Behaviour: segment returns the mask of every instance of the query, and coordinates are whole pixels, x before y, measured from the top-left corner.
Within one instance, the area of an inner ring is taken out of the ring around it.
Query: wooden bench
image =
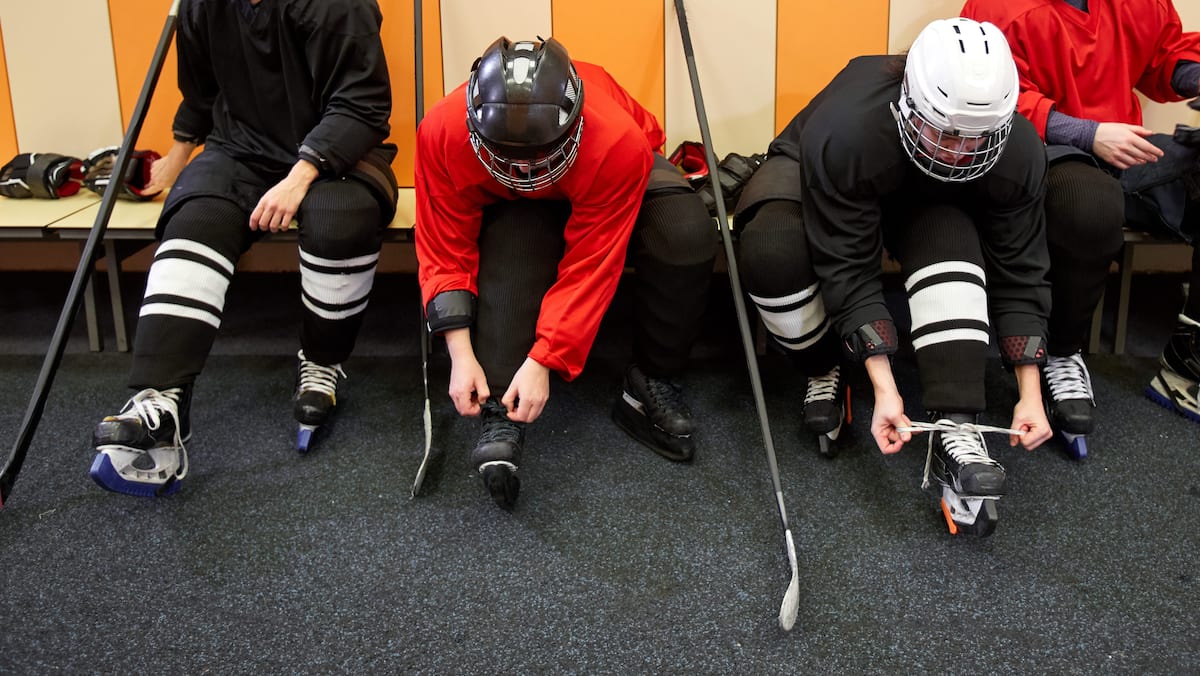
[[[106,229],[100,255],[105,261],[117,349],[124,352],[129,350],[130,329],[124,309],[120,281],[121,263],[129,255],[154,243],[154,232],[163,202],[159,199],[147,202],[116,201]],[[100,208],[99,196],[89,193],[61,200],[6,200],[0,204],[0,236],[22,236],[27,239],[50,240],[78,240],[81,250],[94,224]],[[400,188],[396,214],[384,233],[386,242],[412,243],[415,218],[415,197],[413,188]],[[89,280],[85,302],[90,347],[94,352],[103,349],[103,340],[98,329],[92,285]],[[295,239],[293,230],[268,236],[274,240]]]
[[[1120,277],[1119,282],[1113,346],[1113,354],[1124,355],[1128,330],[1128,318],[1132,277],[1138,270],[1138,253],[1153,247],[1167,247],[1181,249],[1189,249],[1188,245],[1177,240],[1162,238],[1135,230],[1124,229],[1124,245],[1121,259],[1116,264]],[[1093,316],[1088,351],[1094,354],[1100,350],[1100,338],[1105,299],[1102,297]]]

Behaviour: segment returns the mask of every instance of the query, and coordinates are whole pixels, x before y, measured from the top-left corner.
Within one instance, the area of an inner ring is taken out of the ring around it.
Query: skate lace
[[[652,403],[657,410],[667,410],[689,415],[688,410],[683,400],[682,388],[668,381],[653,378],[645,376],[646,390],[650,397]]]
[[[479,443],[507,442],[520,443],[521,425],[506,418],[503,413],[490,413],[486,415],[479,439]]]
[[[809,378],[804,404],[808,405],[816,401],[829,401],[836,398],[840,380],[840,366],[835,366],[827,374]]]
[[[180,448],[181,465],[175,474],[175,479],[182,479],[187,473],[187,457],[182,440],[178,406],[183,391],[179,388],[171,388],[161,391],[148,388],[138,392],[130,399],[117,417],[125,419],[137,418],[148,430],[155,431],[160,428],[164,419],[169,417],[174,423],[173,446]]]
[[[1086,399],[1094,402],[1090,375],[1079,352],[1067,357],[1049,357],[1043,369],[1051,395],[1055,401],[1074,399]]]
[[[1023,435],[1024,431],[972,423],[958,423],[945,419],[934,422],[915,422],[910,426],[903,426],[896,429],[901,432],[941,432],[943,450],[961,465],[974,464],[984,464],[1000,467],[999,463],[987,454],[983,433],[987,432]],[[933,435],[929,434],[926,459],[923,476],[922,489],[928,488],[930,484],[931,463],[933,452]]]
[[[298,355],[300,360],[298,390],[303,391],[317,391],[335,397],[339,374],[343,379],[348,377],[340,365],[324,366],[307,360],[302,350]]]

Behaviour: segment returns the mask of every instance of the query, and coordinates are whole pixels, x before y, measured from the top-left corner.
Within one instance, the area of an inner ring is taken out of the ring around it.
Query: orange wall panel
[[[384,18],[381,34],[387,58],[393,98],[390,141],[398,146],[398,154],[393,166],[400,186],[413,186],[413,161],[415,150],[416,111],[414,5],[412,0],[380,0],[379,5]],[[426,0],[422,5],[423,38],[424,108],[428,109],[443,96],[442,53],[439,2]]]
[[[605,2],[580,2],[576,0],[553,0],[551,10],[554,36],[566,46],[572,58],[601,65],[637,100],[663,123],[665,114],[664,53],[664,11],[660,3],[643,0],[609,0]]]
[[[783,129],[796,113],[808,103],[852,57],[869,54],[887,54],[888,40],[889,0],[846,0],[836,3],[814,3],[803,0],[779,0],[777,24],[777,54],[775,114],[777,132]]]
[[[10,88],[8,80],[7,64],[4,51],[3,26],[0,24],[0,164],[7,163],[18,151]]]
[[[128,127],[171,5],[171,0],[108,0],[123,133]],[[182,98],[177,86],[177,68],[173,41],[155,89],[136,147],[140,149],[152,149],[165,154],[172,144],[171,128],[175,112]],[[121,138],[111,140],[113,145],[120,143]]]

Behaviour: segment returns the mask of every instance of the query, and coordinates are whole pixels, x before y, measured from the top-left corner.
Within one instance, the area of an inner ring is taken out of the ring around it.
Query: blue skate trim
[[[296,450],[303,454],[308,452],[317,428],[316,426],[312,426],[301,424],[298,429],[296,441]]]
[[[162,484],[129,481],[122,477],[114,468],[108,455],[104,453],[98,453],[93,462],[89,472],[90,477],[101,487],[113,492],[140,497],[165,497],[175,493],[181,488],[181,482],[173,478]]]
[[[1200,423],[1200,416],[1178,406],[1169,398],[1161,394],[1151,385],[1147,385],[1144,391],[1147,398],[1159,405],[1181,416],[1194,422]]]
[[[1077,435],[1060,431],[1059,433],[1065,443],[1068,456],[1075,460],[1082,460],[1088,458],[1088,451],[1086,441],[1086,435]]]

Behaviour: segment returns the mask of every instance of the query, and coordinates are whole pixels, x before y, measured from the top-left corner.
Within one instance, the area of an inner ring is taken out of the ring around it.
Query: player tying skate
[[[161,240],[150,269],[133,350],[130,384],[136,392],[121,412],[99,422],[92,436],[96,454],[89,474],[102,488],[141,497],[174,493],[187,473],[192,391],[220,326],[227,291],[240,255],[263,233],[283,231],[298,222],[303,315],[293,409],[300,426],[296,448],[307,451],[314,428],[327,422],[336,405],[341,366],[352,350],[371,291],[384,228],[393,216],[397,187],[389,165],[396,148],[382,143],[388,134],[391,94],[379,31],[381,16],[374,0],[330,0],[326,2],[182,0],[176,38],[182,99],[173,123],[175,142],[168,154],[153,164],[147,193],[174,185],[164,205],[156,233]],[[204,150],[189,163],[193,151],[203,143]]]
[[[1015,116],[1017,74],[1003,35],[993,26],[959,19],[934,21],[921,32],[906,56],[872,56],[853,59],[771,143],[767,159],[741,195],[736,218],[741,230],[740,262],[745,284],[776,343],[791,354],[807,378],[806,429],[817,431],[839,419],[843,375],[837,351],[843,348],[851,363],[863,363],[875,394],[871,431],[882,453],[897,453],[916,431],[929,430],[928,472],[943,488],[943,508],[951,533],[991,534],[997,518],[994,501],[1005,493],[1006,474],[990,455],[982,433],[998,429],[976,424],[986,406],[984,375],[993,320],[1003,363],[1015,372],[1019,392],[1010,427],[1010,444],[1034,448],[1051,435],[1041,399],[1038,365],[1045,357],[1045,324],[1049,309],[1043,206],[1045,159],[1042,145],[1028,122]],[[905,413],[889,361],[898,348],[897,331],[881,290],[881,253],[885,246],[900,263],[912,319],[911,336],[930,422],[913,424]]]
[[[444,336],[452,362],[449,394],[461,416],[480,416],[483,428],[470,459],[497,504],[511,510],[520,490],[517,474],[527,426],[539,418],[549,399],[551,371],[569,381],[579,375],[626,263],[634,267],[635,330],[633,356],[612,415],[619,427],[670,461],[690,461],[696,449],[695,423],[673,378],[683,371],[703,314],[716,250],[713,224],[699,196],[661,152],[665,137],[657,121],[599,66],[572,61],[556,39],[514,42],[502,37],[488,47],[473,68],[468,81],[431,109],[418,130],[416,170],[417,246],[421,285],[430,332]]]
[[[1053,299],[1049,328],[1048,360],[1043,372],[1054,428],[1063,433],[1072,457],[1087,456],[1086,435],[1093,431],[1095,407],[1090,377],[1081,353],[1094,309],[1101,299],[1111,262],[1123,246],[1123,226],[1165,235],[1193,245],[1190,292],[1160,361],[1160,371],[1145,389],[1150,399],[1190,419],[1200,421],[1196,394],[1200,371],[1196,366],[1200,313],[1200,248],[1196,248],[1200,225],[1200,147],[1144,127],[1139,93],[1157,102],[1179,101],[1200,94],[1200,32],[1184,32],[1178,13],[1170,0],[1049,0],[968,0],[962,15],[997,25],[1009,39],[1022,81],[1017,111],[1029,119],[1046,143],[1050,162],[1046,202]]]

